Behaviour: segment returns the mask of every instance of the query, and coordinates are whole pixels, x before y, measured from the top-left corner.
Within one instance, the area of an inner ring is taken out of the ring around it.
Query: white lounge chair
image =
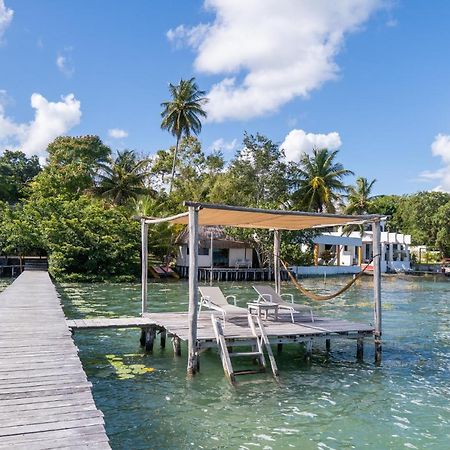
[[[219,311],[222,315],[223,320],[225,324],[226,317],[247,315],[248,313],[247,309],[236,306],[236,297],[232,295],[225,296],[219,287],[199,287],[200,296],[199,309],[198,313],[199,315],[203,306],[212,310]],[[227,298],[232,298],[234,305],[229,304]]]
[[[279,309],[283,309],[288,310],[291,316],[292,323],[294,323],[294,312],[308,312],[311,318],[311,321],[314,322],[314,317],[313,312],[311,307],[304,305],[294,304],[294,296],[291,294],[278,294],[271,286],[267,285],[257,285],[253,287],[258,294],[258,301],[263,301],[275,303],[279,305]],[[283,299],[283,295],[291,298],[291,304]]]

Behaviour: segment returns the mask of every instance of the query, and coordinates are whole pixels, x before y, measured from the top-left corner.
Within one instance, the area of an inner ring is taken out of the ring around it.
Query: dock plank
[[[0,295],[0,449],[12,449],[89,448],[110,449],[109,441],[104,428],[103,414],[97,409],[92,396],[91,384],[86,377],[61,306],[58,294],[47,272],[43,271],[25,271],[6,289]]]

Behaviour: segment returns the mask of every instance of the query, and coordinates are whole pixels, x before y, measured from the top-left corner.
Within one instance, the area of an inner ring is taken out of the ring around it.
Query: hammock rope
[[[325,301],[333,299],[347,291],[364,273],[373,261],[375,257],[381,255],[375,255],[364,268],[361,272],[360,272],[348,283],[342,288],[333,294],[325,295],[319,295],[307,289],[301,285],[297,279],[293,276],[291,272],[288,268],[286,263],[280,257],[279,259],[284,268],[287,272],[290,279],[296,288],[304,295],[310,299],[316,301]]]

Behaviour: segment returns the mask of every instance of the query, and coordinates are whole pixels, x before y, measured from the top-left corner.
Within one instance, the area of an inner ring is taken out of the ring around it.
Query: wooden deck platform
[[[91,385],[88,381],[84,372],[62,310],[56,290],[46,271],[25,271],[4,291],[0,295],[0,449],[50,449],[57,448],[80,449],[85,448],[110,449],[104,426],[103,414],[96,408],[91,391]]]
[[[342,320],[315,316],[314,322],[304,316],[294,315],[295,323],[291,322],[290,314],[280,314],[277,321],[270,317],[263,322],[267,335],[271,342],[275,344],[302,342],[318,339],[349,338],[363,338],[373,335],[373,327],[369,325]],[[147,313],[141,318],[106,318],[67,320],[68,327],[74,330],[105,328],[139,328],[144,329],[153,328],[160,331],[165,331],[168,335],[184,341],[188,340],[188,313],[182,312],[169,312],[165,313]],[[235,346],[243,346],[251,344],[254,339],[246,314],[229,318],[224,327],[224,336],[229,344]],[[221,315],[210,311],[202,311],[198,320],[198,348],[216,347],[216,342],[210,314]]]

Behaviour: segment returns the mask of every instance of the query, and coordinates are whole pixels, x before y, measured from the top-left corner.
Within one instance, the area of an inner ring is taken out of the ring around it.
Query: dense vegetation
[[[196,135],[201,131],[200,118],[206,116],[201,106],[207,101],[192,79],[170,87],[171,101],[163,103],[162,124],[176,139],[174,147],[159,151],[150,159],[129,150],[114,153],[97,136],[59,137],[47,147],[47,162],[42,168],[36,156],[28,157],[23,152],[5,150],[0,157],[0,254],[5,255],[48,255],[51,273],[59,279],[86,280],[114,279],[119,280],[134,279],[139,273],[140,230],[135,215],[161,216],[184,211],[182,201],[188,200],[278,209],[293,209],[321,212],[343,211],[349,214],[377,213],[390,215],[389,230],[412,234],[414,244],[424,244],[441,252],[441,256],[450,256],[450,194],[439,192],[424,192],[403,196],[371,196],[374,181],[358,177],[355,186],[345,185],[346,177],[353,173],[338,162],[338,152],[325,149],[316,149],[296,163],[286,161],[283,150],[268,138],[260,134],[244,134],[242,145],[231,160],[226,162],[221,151],[205,154]],[[155,258],[161,260],[173,254],[174,238],[180,230],[162,225],[150,227],[149,248]],[[292,263],[306,263],[312,255],[301,253],[299,243],[306,242],[311,238],[311,233],[290,232],[283,235],[282,253]],[[249,241],[256,250],[262,264],[267,264],[271,250],[271,239],[267,231],[230,230],[236,237]]]

